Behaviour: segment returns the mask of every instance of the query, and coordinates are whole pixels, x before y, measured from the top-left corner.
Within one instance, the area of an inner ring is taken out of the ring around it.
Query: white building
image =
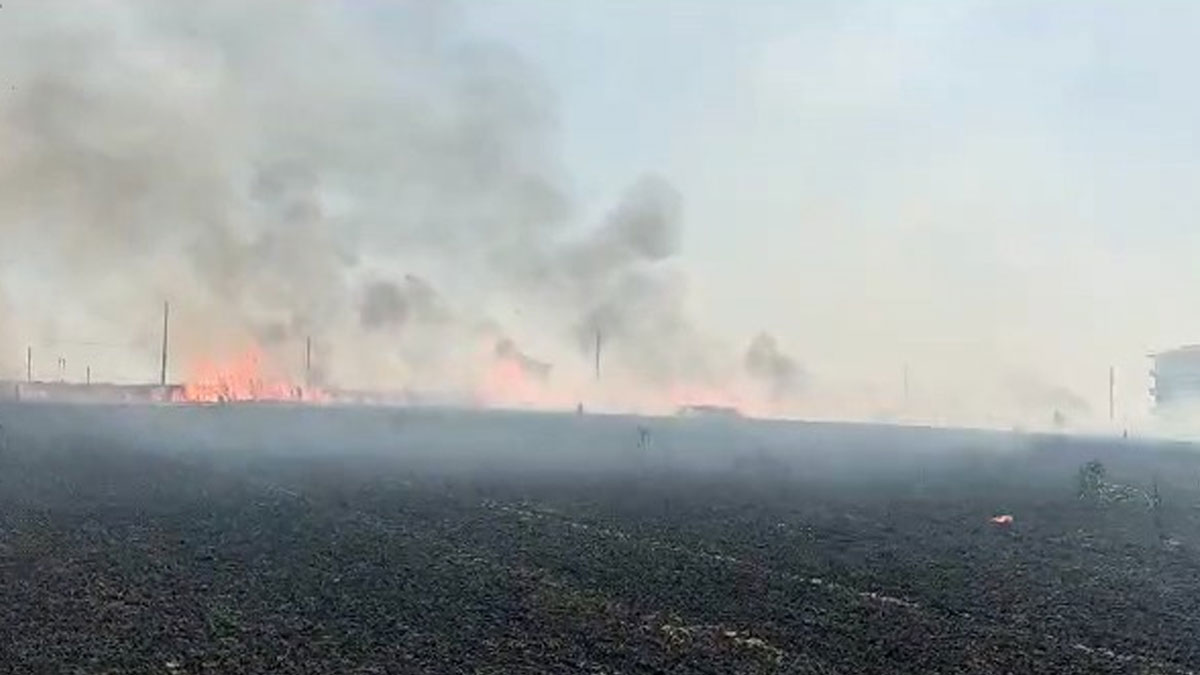
[[[1156,407],[1161,410],[1182,405],[1194,406],[1200,404],[1200,345],[1192,345],[1152,354],[1153,364],[1151,375],[1153,383],[1151,391]]]

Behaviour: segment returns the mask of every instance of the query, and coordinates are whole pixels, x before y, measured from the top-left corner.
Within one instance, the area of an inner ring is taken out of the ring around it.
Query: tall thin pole
[[[161,348],[160,379],[160,386],[166,386],[168,359],[169,311],[169,302],[164,302],[163,307],[162,341]]]
[[[595,378],[599,381],[601,372],[601,355],[602,339],[601,332],[597,329],[595,336]]]
[[[311,368],[312,346],[312,341],[311,336],[306,337],[305,350],[305,388],[307,389],[311,388]]]
[[[1109,410],[1109,420],[1112,421],[1115,419],[1115,368],[1111,365],[1109,369],[1108,388]]]
[[[86,367],[85,383],[90,386],[91,382],[91,370],[90,365]]]
[[[27,382],[32,383],[32,347],[28,345],[27,350]]]

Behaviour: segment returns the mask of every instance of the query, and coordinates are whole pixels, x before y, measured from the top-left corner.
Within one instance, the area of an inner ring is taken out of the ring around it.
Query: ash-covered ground
[[[1179,444],[860,426],[456,412],[268,407],[77,407],[0,405],[0,671],[18,673],[670,673],[1189,672],[1200,665],[1200,452]],[[1104,464],[1104,489],[1079,498],[1079,468],[1092,459]],[[1015,517],[1007,528],[988,521],[1002,512]]]

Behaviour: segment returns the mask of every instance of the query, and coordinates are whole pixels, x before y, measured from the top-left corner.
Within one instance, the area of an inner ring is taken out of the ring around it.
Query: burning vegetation
[[[510,338],[502,337],[496,341],[476,394],[479,402],[485,406],[558,409],[568,409],[576,404],[575,398],[554,387],[551,379],[552,365],[534,358],[521,351]]]
[[[328,399],[322,390],[298,383],[278,372],[268,364],[264,353],[258,346],[253,346],[230,359],[222,361],[202,359],[194,363],[186,380],[177,391],[177,402],[188,403],[274,402],[322,402]]]
[[[744,375],[737,352],[717,346],[688,308],[688,282],[679,261],[684,235],[684,196],[662,175],[633,176],[612,207],[595,222],[580,222],[558,149],[556,110],[537,73],[503,46],[470,37],[431,3],[397,3],[402,19],[383,37],[357,13],[319,2],[209,6],[128,1],[83,23],[62,7],[24,11],[21,22],[0,22],[0,60],[6,64],[0,139],[18,139],[0,150],[0,227],[7,248],[39,250],[49,263],[31,270],[55,297],[69,298],[85,321],[88,338],[125,340],[131,325],[154,325],[136,312],[97,311],[101,307],[153,307],[165,296],[181,308],[180,326],[204,326],[225,340],[247,337],[254,346],[229,358],[182,344],[177,352],[202,356],[153,379],[180,381],[174,400],[191,403],[324,400],[327,394],[279,367],[277,348],[313,336],[329,349],[321,358],[322,382],[349,390],[451,391],[486,405],[575,408],[578,402],[629,412],[669,412],[685,404],[730,404],[742,382],[711,377],[715,371]],[[790,390],[795,365],[771,343],[750,356],[746,366],[775,393]],[[35,305],[11,307],[0,297],[5,325],[24,323],[34,341],[64,329]],[[103,366],[127,380],[145,355],[138,353]],[[604,378],[593,378],[592,347],[602,334]],[[531,335],[553,358],[533,357],[516,347]],[[473,327],[488,321],[496,327],[483,341]],[[135,338],[157,347],[156,336]]]

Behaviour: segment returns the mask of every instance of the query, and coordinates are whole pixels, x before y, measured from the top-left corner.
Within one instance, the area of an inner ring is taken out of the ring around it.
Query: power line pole
[[[305,389],[307,390],[311,388],[311,373],[312,341],[311,336],[307,336],[305,344]]]
[[[1109,369],[1108,386],[1109,414],[1109,420],[1112,421],[1115,419],[1115,367],[1110,365]]]
[[[169,302],[163,302],[163,309],[162,336],[160,371],[160,386],[165,386],[167,378],[168,356],[169,306]]]
[[[32,347],[27,345],[27,382],[32,384]]]
[[[597,329],[595,336],[595,378],[599,381],[601,373],[601,357],[602,337],[601,332]]]
[[[90,386],[91,382],[91,369],[89,364],[85,370],[85,383]]]

